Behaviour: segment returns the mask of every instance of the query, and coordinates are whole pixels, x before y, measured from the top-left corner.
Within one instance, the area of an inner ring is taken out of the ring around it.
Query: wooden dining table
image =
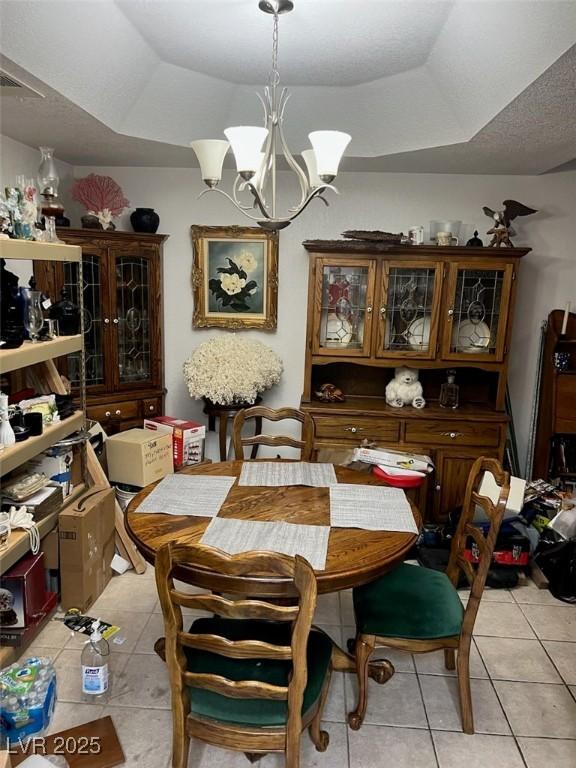
[[[368,583],[400,563],[415,543],[417,534],[347,528],[332,528],[329,535],[326,568],[316,572],[318,594],[335,592]],[[330,526],[330,503],[328,487],[288,486],[275,487],[243,486],[234,483],[219,511],[218,517],[255,521],[286,522],[311,525]],[[210,517],[184,516],[150,512],[138,513],[138,507],[155,487],[156,483],[143,489],[130,503],[125,512],[125,524],[129,535],[145,559],[153,565],[158,548],[168,542],[199,544],[210,521]],[[289,581],[280,577],[237,576],[233,577],[195,567],[180,567],[174,575],[182,581],[217,592],[274,599],[293,599],[297,594]],[[239,477],[244,461],[227,461],[186,467],[181,473]],[[338,483],[384,485],[373,474],[335,466]],[[382,682],[394,673],[390,662],[387,667],[375,662],[370,674]],[[352,658],[343,650],[337,668],[344,672],[355,669]],[[417,507],[410,503],[418,528],[421,522]]]

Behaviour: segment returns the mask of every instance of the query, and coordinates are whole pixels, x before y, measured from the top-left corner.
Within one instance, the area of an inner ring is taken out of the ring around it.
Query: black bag
[[[535,554],[534,558],[549,582],[549,590],[557,599],[570,603],[576,603],[576,539],[561,539],[552,531],[545,529]]]

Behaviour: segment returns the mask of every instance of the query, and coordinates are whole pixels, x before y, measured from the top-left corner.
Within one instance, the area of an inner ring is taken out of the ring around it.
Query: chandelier
[[[198,140],[190,143],[198,159],[203,180],[208,187],[200,196],[212,191],[219,192],[234,204],[238,210],[266,230],[279,230],[289,225],[308,205],[315,197],[328,204],[322,193],[327,190],[338,191],[331,183],[337,175],[340,160],[351,138],[347,133],[330,130],[313,131],[309,136],[312,147],[301,152],[306,167],[307,175],[290,151],[283,134],[283,117],[289,94],[284,86],[278,95],[280,79],[277,65],[278,55],[278,15],[291,11],[294,5],[291,0],[260,0],[259,9],[273,16],[272,68],[263,95],[257,94],[264,110],[264,126],[235,126],[223,130],[227,140]],[[276,193],[277,181],[276,154],[281,151],[290,169],[297,175],[301,199],[282,216],[277,215]],[[231,145],[236,163],[237,175],[230,194],[219,188],[224,158]]]

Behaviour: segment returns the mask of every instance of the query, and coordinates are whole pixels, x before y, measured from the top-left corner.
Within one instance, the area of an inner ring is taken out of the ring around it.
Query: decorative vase
[[[157,232],[160,220],[158,214],[151,208],[137,207],[130,216],[130,221],[135,232],[146,233],[152,234]]]
[[[49,309],[50,318],[58,321],[59,336],[66,336],[77,335],[80,331],[80,314],[78,306],[70,300],[68,290],[62,287],[61,294],[61,300],[53,304]]]
[[[92,229],[103,229],[103,228],[97,216],[93,214],[86,214],[81,217],[82,227]]]

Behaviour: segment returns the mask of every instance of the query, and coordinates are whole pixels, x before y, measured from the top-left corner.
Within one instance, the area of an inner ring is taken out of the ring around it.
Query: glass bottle
[[[455,409],[459,406],[459,387],[455,382],[456,371],[452,369],[447,371],[447,381],[441,385],[439,404],[441,407]]]

